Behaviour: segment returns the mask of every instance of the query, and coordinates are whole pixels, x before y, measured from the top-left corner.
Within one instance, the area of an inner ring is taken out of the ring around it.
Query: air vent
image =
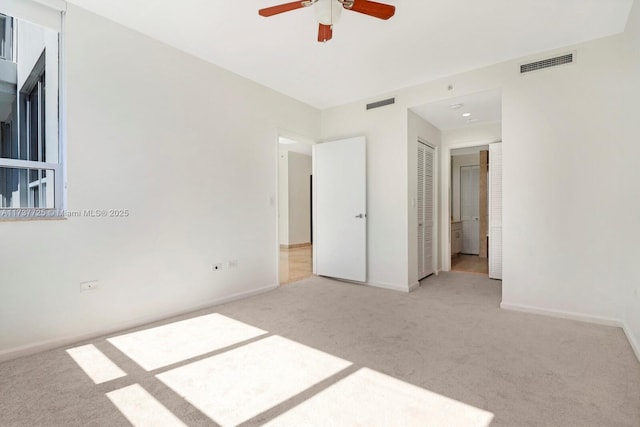
[[[367,104],[366,107],[367,110],[378,108],[383,106],[390,105],[395,103],[395,98],[390,98],[388,99],[379,101]]]
[[[522,74],[543,69],[568,64],[574,63],[574,53],[569,53],[563,55],[534,62],[520,65],[520,73]]]

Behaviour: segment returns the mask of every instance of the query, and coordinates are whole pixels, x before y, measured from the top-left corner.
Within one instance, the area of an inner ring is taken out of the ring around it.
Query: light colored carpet
[[[426,279],[417,291],[407,294],[343,283],[315,277],[257,296],[148,326],[173,325],[138,334],[118,334],[0,364],[0,426],[130,426],[123,412],[137,425],[145,425],[144,410],[153,415],[146,420],[153,425],[293,425],[297,424],[352,425],[392,401],[396,417],[405,416],[416,425],[425,425],[426,416],[447,416],[443,425],[477,426],[490,412],[494,417],[491,426],[640,426],[640,366],[620,329],[500,310],[500,283],[472,274],[450,273]],[[191,347],[178,330],[180,326],[197,330],[198,344]],[[91,379],[71,356],[100,370]],[[216,336],[207,346],[205,327]],[[167,358],[148,350],[155,347],[155,352],[171,351]],[[217,336],[225,330],[234,331],[226,337]],[[197,317],[201,318],[178,324],[174,322]],[[140,419],[129,411],[143,411]]]

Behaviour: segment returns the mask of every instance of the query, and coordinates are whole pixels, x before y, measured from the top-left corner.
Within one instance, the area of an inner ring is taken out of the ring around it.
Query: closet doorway
[[[417,252],[418,254],[418,279],[420,280],[434,273],[433,259],[434,233],[434,208],[435,204],[434,193],[434,157],[435,152],[434,148],[419,140],[418,144],[417,163],[418,180],[417,187],[417,202],[418,244]]]

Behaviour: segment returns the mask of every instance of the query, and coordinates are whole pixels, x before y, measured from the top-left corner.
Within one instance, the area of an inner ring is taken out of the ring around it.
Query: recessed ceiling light
[[[460,103],[456,104],[452,104],[448,107],[451,109],[457,110],[458,109],[462,108],[464,104]]]
[[[470,117],[471,115],[471,113],[470,113],[466,112],[468,113],[463,113],[462,116],[465,117]]]

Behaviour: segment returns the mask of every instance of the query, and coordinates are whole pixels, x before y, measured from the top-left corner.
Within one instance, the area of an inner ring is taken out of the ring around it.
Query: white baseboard
[[[409,292],[411,292],[415,290],[420,287],[420,282],[418,281],[409,286]]]
[[[502,302],[499,307],[505,310],[522,312],[547,316],[565,319],[574,320],[601,325],[617,327],[623,327],[623,323],[621,320],[617,319],[595,316],[579,313],[528,306],[516,304],[511,304]]]
[[[640,344],[635,338],[626,322],[624,323],[623,324],[623,330],[636,356],[639,362],[640,362]]]
[[[367,282],[366,285],[379,288],[391,290],[398,291],[406,293],[410,292],[411,289],[408,287],[402,287],[394,284],[390,284],[378,282]]]
[[[125,330],[142,326],[151,323],[187,314],[233,301],[246,298],[276,289],[279,285],[270,285],[253,290],[237,293],[226,297],[215,299],[179,310],[167,313],[163,315],[142,317],[130,321],[119,323],[111,327],[87,333],[77,335],[61,337],[7,349],[5,350],[0,350],[0,362],[34,354],[88,340]]]
[[[290,244],[280,244],[280,249],[291,249],[307,247],[311,247],[312,245],[311,241],[306,243]]]

